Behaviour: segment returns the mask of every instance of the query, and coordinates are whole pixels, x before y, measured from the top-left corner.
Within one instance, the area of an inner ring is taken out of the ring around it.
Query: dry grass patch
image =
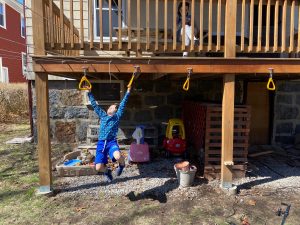
[[[29,113],[28,100],[28,94],[27,85],[26,83],[8,84],[4,84],[0,83],[0,122],[14,122],[14,123],[18,122],[22,122],[26,120],[28,120]]]

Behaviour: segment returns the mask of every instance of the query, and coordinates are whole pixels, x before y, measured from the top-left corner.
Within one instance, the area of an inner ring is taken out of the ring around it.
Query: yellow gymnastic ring
[[[183,90],[188,91],[189,90],[190,78],[188,77],[183,85]]]
[[[270,91],[275,91],[276,87],[274,82],[272,78],[270,77],[267,84],[267,89]]]
[[[83,90],[81,91],[86,90],[91,90],[92,89],[92,85],[85,75],[81,78],[81,80],[79,84],[79,90]],[[88,84],[87,86],[82,87],[82,85],[84,82]]]

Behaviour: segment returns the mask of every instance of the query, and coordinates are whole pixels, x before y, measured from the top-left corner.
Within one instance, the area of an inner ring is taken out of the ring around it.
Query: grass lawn
[[[125,196],[95,199],[95,196],[86,194],[78,197],[65,197],[59,194],[52,197],[36,196],[35,192],[39,182],[36,146],[35,144],[11,145],[5,145],[6,141],[14,137],[21,137],[30,134],[29,124],[14,125],[0,124],[0,207],[0,224],[99,224],[175,224],[196,224],[241,225],[244,217],[248,218],[249,224],[254,225],[266,224],[273,225],[281,223],[282,218],[275,215],[275,211],[282,201],[292,204],[291,210],[286,225],[300,225],[300,202],[299,193],[292,193],[264,190],[247,191],[235,196],[226,196],[221,190],[212,188],[205,184],[198,187],[199,198],[189,199],[184,199],[179,196],[170,198],[164,203],[148,198],[132,201]],[[56,145],[53,148],[53,155],[60,155],[69,150],[68,146]],[[54,178],[54,187],[58,180]]]

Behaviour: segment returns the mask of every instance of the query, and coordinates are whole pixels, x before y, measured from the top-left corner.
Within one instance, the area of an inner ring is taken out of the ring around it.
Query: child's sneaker
[[[113,178],[111,169],[107,169],[107,170],[108,171],[104,172],[104,176],[107,183],[108,183],[112,182]]]
[[[116,171],[117,176],[120,176],[122,173],[125,166],[126,165],[119,165],[119,166]]]

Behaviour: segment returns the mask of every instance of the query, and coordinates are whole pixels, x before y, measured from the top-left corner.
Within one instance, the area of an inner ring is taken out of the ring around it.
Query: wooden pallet
[[[222,138],[221,134],[222,128],[222,107],[215,105],[211,106],[207,105],[206,120],[205,145],[205,163],[204,174],[213,173],[215,174],[220,173],[221,157],[221,142]],[[249,144],[250,122],[250,106],[236,106],[234,113],[234,140],[233,159],[234,165],[233,170],[245,171],[246,169],[247,157]]]

